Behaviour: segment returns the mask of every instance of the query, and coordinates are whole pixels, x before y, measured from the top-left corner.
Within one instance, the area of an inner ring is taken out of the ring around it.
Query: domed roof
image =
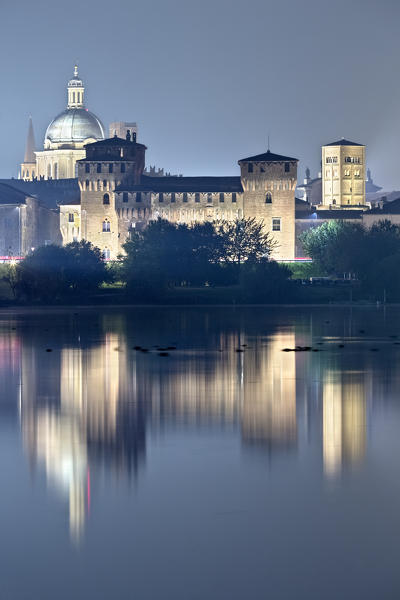
[[[48,126],[45,137],[45,141],[49,139],[51,143],[61,143],[65,144],[72,143],[83,142],[88,139],[101,140],[105,139],[104,127],[99,119],[92,113],[84,108],[68,108],[58,115]]]

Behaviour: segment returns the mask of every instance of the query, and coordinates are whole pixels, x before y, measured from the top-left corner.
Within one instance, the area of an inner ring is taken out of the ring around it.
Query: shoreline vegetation
[[[64,247],[49,245],[38,248],[16,265],[0,265],[0,308],[55,306],[261,306],[373,306],[400,303],[400,227],[383,220],[368,230],[359,225],[338,222],[326,223],[301,235],[301,242],[312,263],[281,264],[270,258],[275,246],[274,241],[254,219],[241,219],[231,223],[204,223],[190,227],[159,220],[152,223],[143,231],[133,231],[124,248],[126,254],[118,261],[106,264],[100,250],[85,241],[71,243]]]

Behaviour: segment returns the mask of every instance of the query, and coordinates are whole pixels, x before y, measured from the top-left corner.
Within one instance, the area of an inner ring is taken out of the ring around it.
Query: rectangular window
[[[272,230],[275,231],[281,231],[281,218],[273,218],[272,221]]]
[[[113,173],[113,164],[111,163],[109,163],[109,173]]]
[[[73,213],[69,213],[69,219],[68,219],[70,223],[73,222],[74,222],[74,215]]]
[[[200,193],[195,193],[195,202],[198,203],[200,202]]]
[[[136,195],[136,202],[141,202],[142,200],[142,194],[141,192],[137,192]]]
[[[253,166],[250,162],[248,165],[248,173],[253,173]]]
[[[183,194],[183,202],[188,202],[188,195],[185,191]]]
[[[175,193],[171,193],[171,203],[175,203],[176,199]]]
[[[128,194],[127,192],[123,192],[123,202],[126,203],[128,202]]]
[[[223,192],[219,194],[219,202],[222,203],[224,202],[224,194]]]
[[[102,167],[101,163],[98,163],[97,166],[97,173],[101,173],[102,169]]]
[[[121,163],[120,167],[120,171],[121,173],[125,173],[125,165],[126,167],[125,163]]]
[[[162,203],[163,203],[164,197],[163,193],[159,193],[159,202]]]
[[[286,162],[284,167],[284,171],[286,172],[290,172],[290,163]]]
[[[212,203],[212,193],[207,193],[207,203]]]
[[[232,193],[232,203],[236,203],[237,201],[237,197],[236,193]]]
[[[90,165],[91,164],[87,163],[85,165],[85,171],[86,173],[90,173]]]

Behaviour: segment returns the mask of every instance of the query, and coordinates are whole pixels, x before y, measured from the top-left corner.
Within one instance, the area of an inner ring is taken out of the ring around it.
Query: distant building
[[[351,141],[344,139],[322,146],[322,209],[331,208],[351,209],[355,208],[366,207],[365,190],[365,146]]]
[[[109,137],[111,138],[116,136],[125,140],[128,133],[133,138],[135,133],[136,138],[138,134],[138,128],[136,122],[125,122],[119,121],[121,122],[112,122],[109,127]]]
[[[27,181],[31,181],[35,179],[37,175],[37,169],[35,151],[35,141],[33,128],[32,117],[30,117],[29,120],[28,132],[26,145],[24,159],[23,163],[20,164],[19,178]]]

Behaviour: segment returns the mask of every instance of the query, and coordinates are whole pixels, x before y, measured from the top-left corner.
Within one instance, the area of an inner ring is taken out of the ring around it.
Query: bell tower
[[[79,108],[84,108],[84,89],[83,81],[79,78],[78,73],[78,67],[79,66],[75,65],[74,70],[74,74],[73,79],[69,80],[67,89],[68,91],[68,103],[67,107],[70,109]]]

